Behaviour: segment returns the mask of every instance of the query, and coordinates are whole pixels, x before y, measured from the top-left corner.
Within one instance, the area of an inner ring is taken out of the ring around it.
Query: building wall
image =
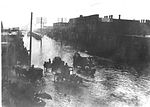
[[[103,22],[101,18],[100,19],[98,15],[93,15],[95,16],[87,16],[85,17],[81,16],[78,18],[70,19],[70,20],[67,26],[63,29],[55,29],[55,33],[53,33],[53,36],[59,39],[59,38],[61,34],[61,39],[67,41],[72,42],[81,46],[82,46],[87,49],[91,53],[99,56],[104,57],[110,58],[119,62],[125,62],[129,63],[142,62],[149,60],[150,56],[150,39],[145,37],[144,35],[150,33],[150,25],[147,23],[140,23],[139,21],[135,20],[111,19],[109,22]]]

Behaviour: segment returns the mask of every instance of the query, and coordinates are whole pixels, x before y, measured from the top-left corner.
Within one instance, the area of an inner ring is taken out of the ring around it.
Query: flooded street
[[[45,85],[44,85],[40,87],[43,92],[46,92],[52,96],[52,100],[48,100],[44,99],[46,103],[45,107],[149,107],[150,105],[150,80],[149,76],[136,78],[135,76],[131,74],[126,72],[122,72],[118,70],[112,69],[108,69],[104,67],[97,67],[97,70],[95,76],[94,81],[90,82],[84,82],[83,85],[77,85],[65,83],[54,83],[51,76],[45,77],[45,81],[46,81]],[[43,65],[44,61],[48,61],[49,58],[52,59],[57,56],[61,57],[63,61],[67,62],[69,66],[72,66],[72,58],[75,51],[72,47],[68,46],[61,45],[61,44],[51,39],[46,36],[45,35],[42,39],[42,43],[38,41],[33,38],[32,47],[32,64],[39,67],[43,68]],[[29,50],[29,37],[24,36],[24,44]],[[82,57],[83,56],[88,56],[88,55],[84,53],[80,53]]]

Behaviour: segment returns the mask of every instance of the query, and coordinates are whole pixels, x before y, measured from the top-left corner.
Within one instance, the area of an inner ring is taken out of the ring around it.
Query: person
[[[44,61],[44,65],[43,63],[44,68],[46,68],[46,61]]]
[[[51,68],[51,59],[49,57],[48,68]]]
[[[65,67],[65,71],[67,75],[70,75],[70,72],[68,64],[66,62]]]
[[[47,72],[47,62],[45,61],[43,65],[44,67],[45,72]]]
[[[90,73],[90,67],[89,66],[85,66],[85,72],[84,73],[89,75]]]
[[[48,62],[50,66],[51,62],[51,59],[49,57],[49,62]]]
[[[51,59],[49,57],[49,63],[51,63]]]
[[[73,58],[73,67],[75,68],[77,64],[77,59],[79,55],[78,52],[75,52]]]
[[[52,72],[58,69],[59,65],[60,65],[60,61],[61,61],[59,57],[55,57],[52,61],[51,65],[52,69]]]
[[[32,68],[33,70],[34,66],[33,64],[31,68]]]
[[[32,65],[29,69],[30,72],[33,72],[34,68],[34,65]]]
[[[81,55],[77,52],[76,51],[73,57],[73,66],[74,68],[78,66],[79,66],[83,65],[80,63],[82,63],[82,59]]]
[[[91,74],[90,74],[93,79],[94,77],[94,75],[96,71],[96,69],[92,69],[91,72]]]

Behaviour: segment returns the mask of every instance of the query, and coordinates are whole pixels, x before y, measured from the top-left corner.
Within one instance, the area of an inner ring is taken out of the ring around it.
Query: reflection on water
[[[46,85],[42,87],[42,91],[46,91],[47,92],[51,95],[53,99],[51,100],[45,100],[46,102],[46,107],[149,107],[150,105],[150,100],[149,96],[150,92],[150,78],[148,77],[143,77],[137,78],[134,76],[126,72],[121,72],[113,69],[109,70],[104,68],[100,69],[97,68],[96,76],[94,82],[84,83],[83,84],[85,85],[78,86],[73,84],[61,83],[55,83],[55,84],[52,82],[50,77],[45,77],[46,83]],[[44,61],[48,60],[49,58],[53,59],[56,56],[61,56],[63,60],[69,64],[70,65],[72,65],[72,56],[75,51],[71,47],[62,45],[62,46],[57,42],[45,36],[44,36],[42,40],[42,48],[40,45],[40,41],[35,41],[37,40],[33,39],[32,48],[33,52],[32,53],[32,64],[34,64],[37,66],[42,67]],[[25,46],[29,48],[29,38],[24,36]],[[82,53],[82,56],[87,54]]]
[[[62,46],[62,47],[61,49],[60,43],[56,42],[53,40],[45,36],[44,36],[42,40],[42,48],[41,45],[40,41],[38,41],[33,38],[32,41],[32,64],[36,65],[34,66],[38,66],[41,67],[42,66],[44,61],[46,61],[50,58],[52,59],[56,56],[60,56],[62,59],[63,60],[66,62],[68,62],[69,65],[72,65],[72,56],[74,52],[74,51],[71,47],[67,46]],[[25,46],[29,49],[28,46],[29,48],[29,37],[24,37]]]

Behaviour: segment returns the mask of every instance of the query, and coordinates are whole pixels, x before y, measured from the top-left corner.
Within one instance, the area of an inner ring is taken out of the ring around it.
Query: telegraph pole
[[[30,59],[29,62],[30,60],[29,64],[31,67],[31,60],[32,48],[32,24],[33,16],[33,12],[31,12],[31,16],[30,27],[30,57],[29,55]]]
[[[40,28],[41,32],[41,38],[43,36],[42,33],[42,28],[43,20],[41,16],[41,30]],[[42,38],[40,42],[41,44],[41,48],[42,46]]]
[[[43,21],[42,20],[42,16],[41,19],[41,35],[42,33],[42,25]]]

